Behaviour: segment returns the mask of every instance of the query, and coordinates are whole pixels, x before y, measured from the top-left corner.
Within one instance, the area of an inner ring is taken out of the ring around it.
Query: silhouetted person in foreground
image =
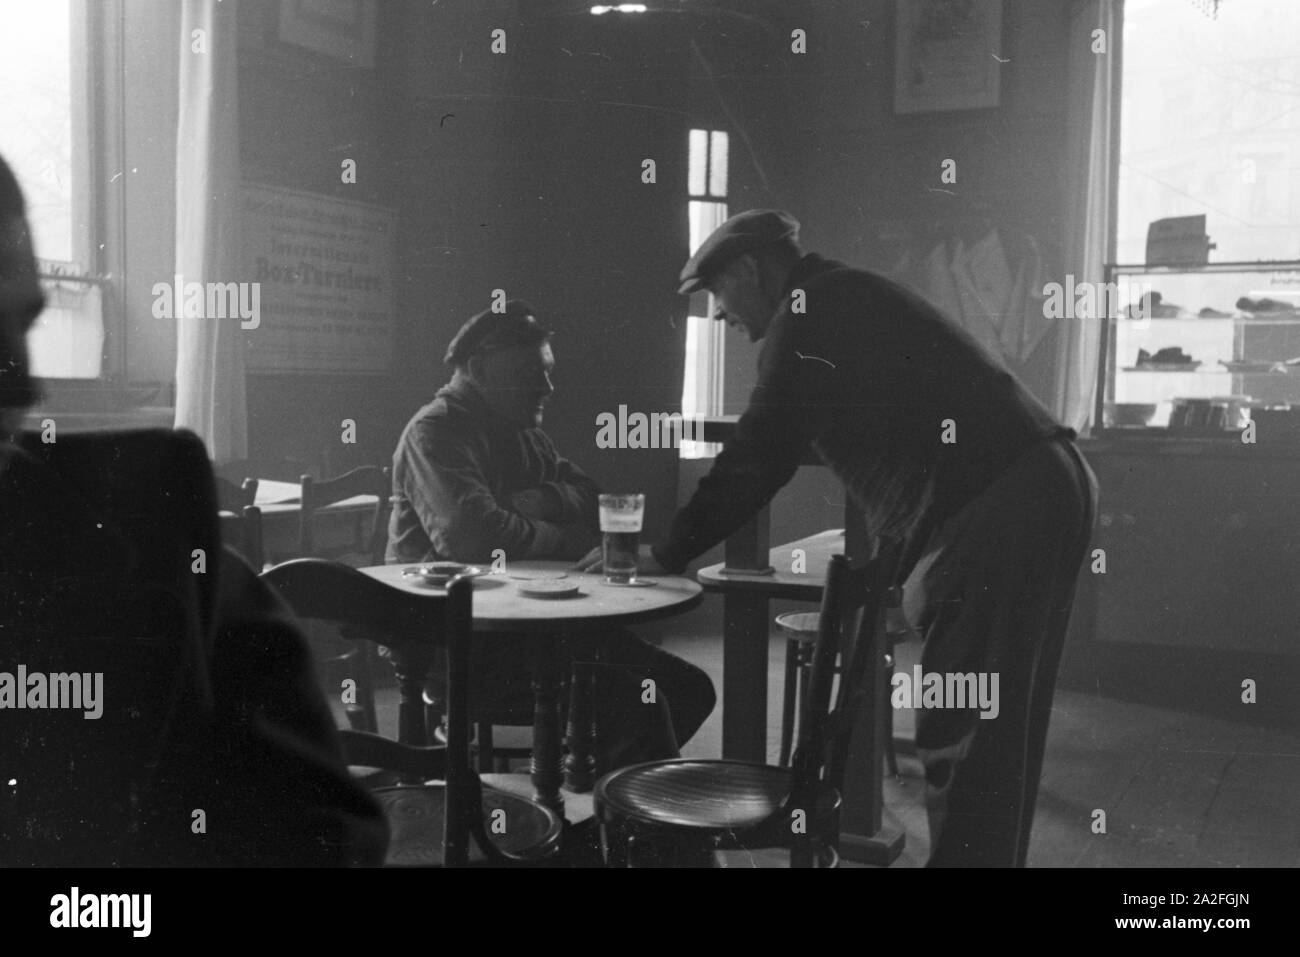
[[[241,561],[221,548],[212,475],[204,447],[192,433],[162,430],[54,436],[53,443],[19,431],[24,412],[39,396],[30,372],[26,335],[44,307],[20,191],[8,166],[0,159],[0,865],[130,865],[326,865],[382,863],[387,827],[371,797],[348,777],[329,710],[315,685],[310,659],[286,612]]]

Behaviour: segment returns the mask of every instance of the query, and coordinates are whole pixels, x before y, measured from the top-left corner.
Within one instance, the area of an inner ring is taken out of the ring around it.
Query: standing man
[[[496,560],[576,560],[599,542],[598,488],[575,464],[561,457],[541,425],[555,363],[548,330],[537,321],[533,308],[523,300],[510,300],[501,314],[486,310],[467,321],[450,343],[446,356],[453,377],[405,427],[393,459],[393,501],[387,559],[390,563],[447,560],[488,564]],[[611,769],[632,763],[673,757],[706,720],[716,701],[711,679],[700,669],[621,630],[600,640],[606,666],[597,671],[595,698],[600,768]],[[469,695],[476,718],[514,724],[532,724],[531,641],[500,636],[474,642]],[[641,681],[652,678],[658,690],[653,704],[643,703]]]
[[[1010,373],[996,365],[965,332],[917,295],[881,276],[802,252],[797,241],[798,223],[784,211],[754,210],[730,218],[703,243],[681,272],[681,294],[707,289],[717,302],[715,317],[763,342],[756,388],[734,434],[662,542],[645,551],[645,567],[676,572],[737,529],[789,481],[810,446],[836,475],[864,516],[869,535],[901,542],[904,609],[924,636],[923,672],[999,674],[1000,715],[983,721],[977,709],[921,710],[917,716],[917,749],[925,768],[932,866],[1024,866],[1057,667],[1095,507],[1096,480],[1072,441],[1073,431],[1060,426]],[[583,566],[600,561],[592,552]]]

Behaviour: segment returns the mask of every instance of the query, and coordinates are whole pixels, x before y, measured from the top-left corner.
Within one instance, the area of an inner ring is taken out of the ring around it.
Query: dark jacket
[[[1011,374],[995,364],[970,336],[917,295],[884,277],[809,254],[792,269],[782,307],[771,322],[760,354],[758,383],[736,430],[686,506],[676,515],[668,539],[654,550],[660,563],[678,572],[694,558],[728,536],[789,481],[809,447],[830,467],[863,512],[869,534],[907,540],[922,536],[977,495],[1037,439],[1064,431]],[[804,291],[804,313],[793,312],[795,289]]]
[[[447,385],[411,419],[401,435],[393,460],[393,502],[387,556],[389,562],[420,562],[440,559],[488,563],[499,548],[509,560],[578,559],[598,542],[598,493],[595,483],[574,464],[560,457],[551,439],[539,428],[521,428],[498,415],[471,389]],[[538,520],[521,514],[510,505],[511,494],[531,488],[545,489],[555,505],[554,520]]]
[[[0,710],[0,765],[14,786],[0,795],[0,864],[102,866],[115,865],[298,866],[382,863],[388,827],[375,801],[347,775],[334,723],[316,682],[310,657],[286,610],[242,561],[221,547],[213,481],[205,449],[190,432],[148,431],[61,436],[48,446],[30,435],[0,474],[0,672],[103,673],[102,716],[88,721],[79,710]]]

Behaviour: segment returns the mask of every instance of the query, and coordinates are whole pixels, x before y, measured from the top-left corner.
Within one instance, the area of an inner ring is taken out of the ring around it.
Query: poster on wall
[[[247,332],[247,368],[256,371],[340,373],[384,373],[391,370],[393,346],[394,308],[393,287],[396,213],[390,209],[260,184],[243,184],[243,249],[245,274],[259,284],[261,317],[258,327]]]
[[[281,0],[279,34],[282,41],[366,68],[374,68],[374,59],[376,22],[376,0]]]
[[[993,107],[999,105],[1001,53],[1001,0],[897,0],[896,9],[895,66],[895,113],[905,114]]]

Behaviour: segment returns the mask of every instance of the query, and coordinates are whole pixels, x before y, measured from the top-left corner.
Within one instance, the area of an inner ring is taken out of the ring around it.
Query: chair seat
[[[779,615],[775,618],[775,623],[779,626],[789,639],[805,642],[814,642],[817,637],[819,625],[819,613],[813,612],[792,612]]]
[[[781,629],[788,639],[808,643],[816,642],[819,614],[812,612],[790,612],[776,616],[775,622]],[[894,644],[920,636],[917,631],[906,618],[900,607],[890,606],[886,611],[886,635],[889,642]]]
[[[386,866],[443,866],[443,831],[445,815],[445,788],[437,784],[382,788],[372,792],[383,808],[391,833],[389,848],[385,861]],[[550,854],[558,844],[562,826],[559,817],[549,810],[525,799],[484,787],[482,793],[484,828],[496,847],[505,853],[529,859],[541,860]],[[470,863],[486,863],[487,859],[475,843],[470,841]]]
[[[706,760],[681,760],[635,765],[609,774],[596,785],[595,800],[598,816],[608,812],[646,823],[707,830],[727,831],[754,827],[771,817],[784,803],[793,787],[793,771],[789,768],[730,761]],[[839,804],[838,793],[826,788],[818,796],[817,812],[832,810]]]

